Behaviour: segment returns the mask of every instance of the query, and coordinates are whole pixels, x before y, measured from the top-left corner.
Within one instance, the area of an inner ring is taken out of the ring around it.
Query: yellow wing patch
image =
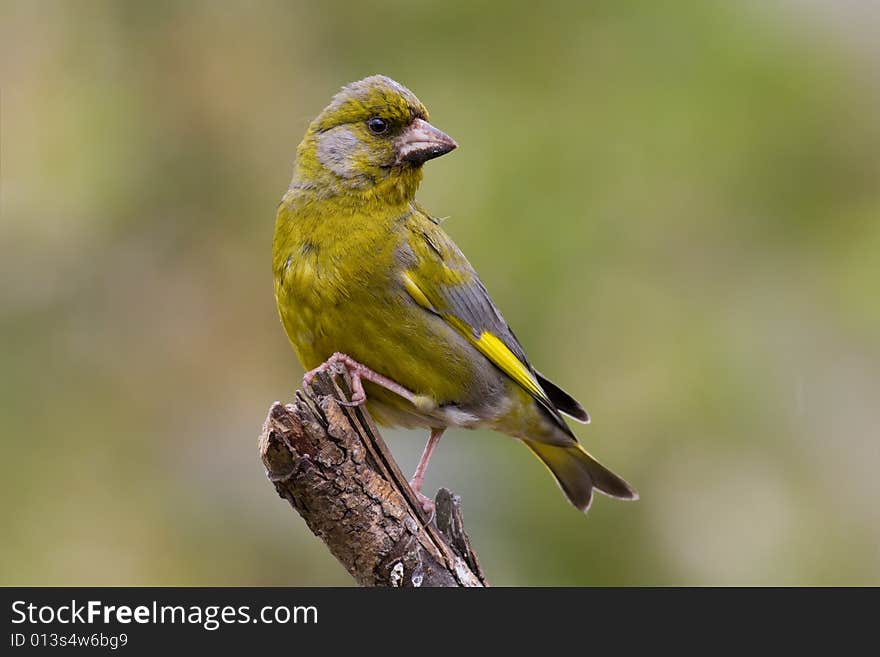
[[[551,404],[545,393],[531,372],[498,337],[491,333],[483,331],[478,339],[474,339],[472,334],[466,336],[472,344],[492,362],[535,398]]]
[[[436,312],[436,310],[422,291],[414,281],[408,272],[404,272],[402,275],[404,286],[407,291],[416,303],[424,308],[433,312]]]

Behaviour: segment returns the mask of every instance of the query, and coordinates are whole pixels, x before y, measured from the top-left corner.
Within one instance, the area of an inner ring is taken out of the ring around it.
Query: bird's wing
[[[532,396],[548,414],[568,435],[573,435],[560,415],[560,410],[581,421],[588,421],[588,416],[579,403],[535,371],[529,362],[522,347],[490,297],[484,285],[459,249],[437,225],[423,225],[410,230],[410,246],[414,256],[411,263],[401,274],[404,287],[417,304],[442,318],[496,366]]]
[[[539,383],[546,393],[557,410],[583,423],[590,423],[590,416],[580,403],[569,394],[536,370],[533,371],[536,376]]]

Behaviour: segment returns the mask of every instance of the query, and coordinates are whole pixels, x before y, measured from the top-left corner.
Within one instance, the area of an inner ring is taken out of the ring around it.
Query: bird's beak
[[[397,163],[406,162],[419,165],[429,160],[443,155],[455,149],[458,145],[451,137],[439,130],[423,119],[417,118],[399,135],[397,142]]]

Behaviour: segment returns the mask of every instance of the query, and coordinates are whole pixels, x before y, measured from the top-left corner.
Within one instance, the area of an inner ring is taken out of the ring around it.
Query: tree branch
[[[306,389],[298,391],[292,404],[273,403],[263,427],[259,443],[260,456],[279,495],[288,501],[360,585],[367,586],[484,586],[488,585],[463,527],[459,498],[444,488],[437,493],[435,519],[428,519],[364,407],[345,406],[338,402],[350,400],[350,384],[344,372],[320,373]]]

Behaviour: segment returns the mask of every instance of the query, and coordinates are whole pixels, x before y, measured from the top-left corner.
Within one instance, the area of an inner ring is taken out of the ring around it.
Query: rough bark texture
[[[338,403],[350,399],[350,388],[343,372],[319,374],[307,389],[298,391],[294,403],[283,405],[277,401],[270,409],[259,442],[260,456],[279,495],[291,504],[361,586],[417,587],[422,586],[483,586],[488,585],[463,527],[459,498],[443,488],[437,494],[435,519],[428,519],[365,409]]]

